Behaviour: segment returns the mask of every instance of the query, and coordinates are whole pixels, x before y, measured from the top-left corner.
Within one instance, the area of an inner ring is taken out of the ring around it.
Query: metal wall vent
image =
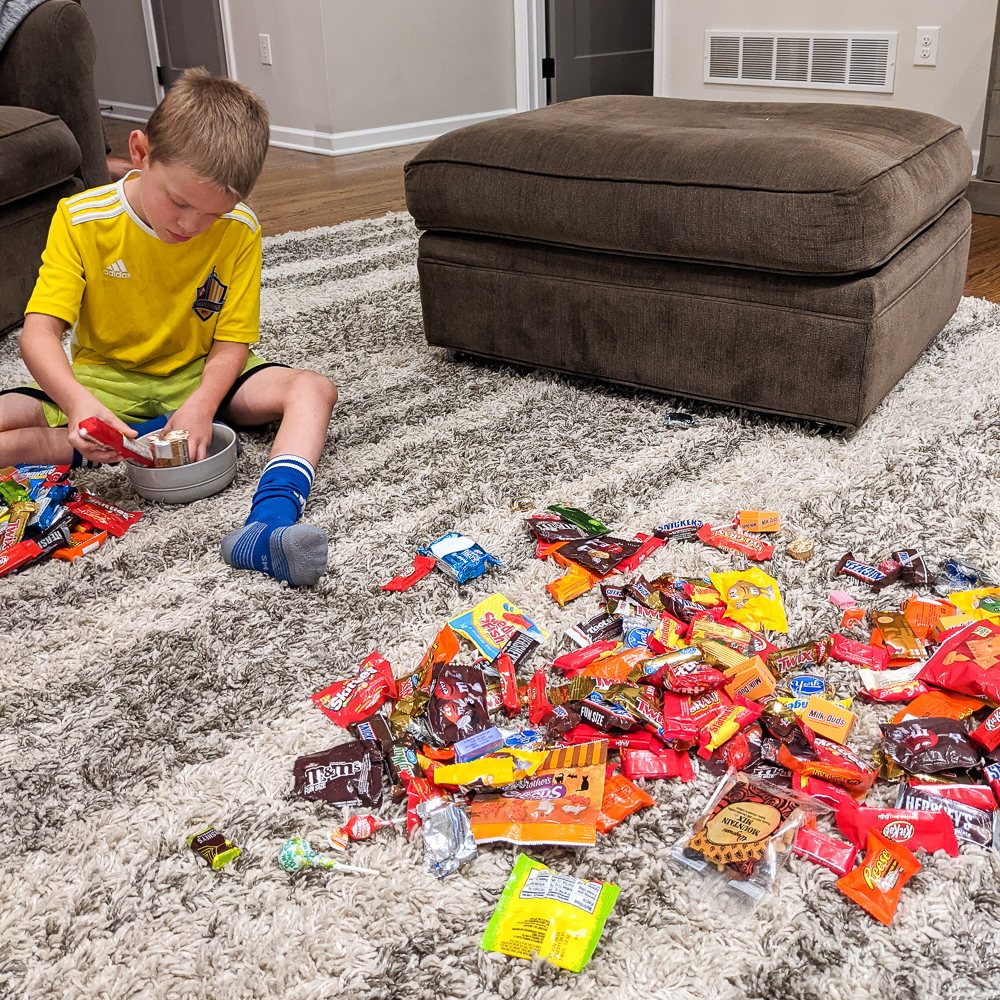
[[[748,33],[721,31],[707,31],[705,41],[704,82],[852,91],[893,92],[897,33],[815,32],[766,32]]]

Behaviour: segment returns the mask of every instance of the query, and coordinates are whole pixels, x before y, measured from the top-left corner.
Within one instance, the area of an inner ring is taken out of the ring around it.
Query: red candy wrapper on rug
[[[1000,624],[985,620],[971,623],[945,639],[925,663],[919,677],[923,682],[964,694],[987,698],[1000,703]]]
[[[921,865],[909,850],[884,838],[874,830],[868,833],[867,852],[862,864],[836,883],[838,889],[860,905],[883,924],[889,925],[893,919],[903,885],[921,869]]]
[[[717,548],[727,549],[740,552],[752,560],[763,561],[771,558],[774,550],[774,545],[761,539],[745,535],[730,528],[715,528],[706,523],[697,533],[696,537],[707,544]]]
[[[991,788],[976,784],[954,784],[950,783],[942,784],[925,784],[915,783],[911,781],[908,786],[917,792],[951,800],[988,812],[997,811],[998,803]],[[1000,765],[991,765],[996,768]]]
[[[528,684],[527,690],[529,713],[529,720],[532,725],[538,725],[545,721],[554,711],[548,697],[545,674],[544,669],[538,669]]]
[[[805,726],[801,726],[817,759],[799,757],[792,753],[787,745],[782,744],[777,751],[777,762],[787,769],[804,777],[814,777],[845,788],[856,799],[861,800],[878,778],[878,771],[869,769],[863,760],[847,747],[818,736]]]
[[[883,647],[872,646],[835,634],[830,637],[830,646],[829,657],[837,661],[846,662],[878,671],[884,670],[888,667],[889,651]]]
[[[119,538],[141,518],[142,513],[138,511],[127,511],[114,506],[96,497],[83,493],[78,500],[67,503],[67,508],[79,518],[99,531],[105,531]]]
[[[726,709],[699,731],[698,738],[698,756],[708,760],[714,751],[725,744],[741,730],[759,718],[763,711],[763,706],[738,696],[732,705]]]
[[[874,831],[887,840],[905,847],[912,852],[921,847],[930,852],[943,850],[954,858],[958,856],[958,846],[953,823],[946,813],[920,810],[870,808],[844,803],[836,810],[836,821],[839,831],[859,849],[866,845],[869,831]]]
[[[517,683],[515,667],[510,657],[502,650],[493,661],[493,665],[499,674],[500,680],[500,686],[502,702],[508,716],[517,715],[521,710],[521,703]]]
[[[623,774],[630,779],[679,778],[681,782],[686,783],[695,780],[695,775],[688,753],[665,748],[654,753],[646,750],[624,749],[620,751]]]
[[[571,651],[556,658],[552,664],[553,668],[560,671],[568,677],[574,677],[601,657],[616,650],[622,644],[616,639],[603,640]]]
[[[816,864],[827,868],[839,876],[844,876],[851,870],[858,850],[853,845],[809,827],[803,827],[798,832],[793,848],[795,855]]]
[[[390,664],[378,652],[372,652],[362,663],[358,673],[354,677],[337,682],[312,696],[312,700],[334,723],[346,729],[351,725],[367,718],[389,698],[395,698],[397,691],[395,681]]]
[[[410,573],[406,575],[398,575],[387,583],[382,585],[380,589],[387,591],[404,592],[428,575],[435,565],[436,559],[431,556],[425,556],[417,554],[414,559],[413,567]]]
[[[0,578],[29,563],[42,554],[42,550],[34,540],[24,540],[16,544],[0,550]]]
[[[970,739],[983,750],[991,752],[1000,746],[1000,707],[991,713],[977,728],[970,733]]]
[[[155,463],[151,449],[144,443],[128,439],[119,431],[104,421],[96,417],[90,417],[80,422],[79,427],[86,437],[105,445],[115,451],[123,458],[146,467],[153,467]]]
[[[634,572],[652,553],[665,544],[663,539],[638,533],[633,537],[642,543],[637,551],[618,563],[615,569],[615,573],[627,573]]]

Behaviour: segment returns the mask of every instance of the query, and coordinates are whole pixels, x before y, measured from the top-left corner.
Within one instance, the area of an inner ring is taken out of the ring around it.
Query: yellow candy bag
[[[569,876],[559,876],[540,863],[520,853],[480,943],[482,949],[530,960],[535,953],[555,965],[573,972],[580,972],[590,959],[602,933],[605,922],[619,894],[619,887],[610,883],[580,880]]]
[[[787,634],[788,627],[782,600],[776,581],[756,566],[745,570],[709,574],[713,586],[722,596],[727,606],[727,617],[754,630],[765,628]]]
[[[960,611],[969,615],[978,620],[987,620],[1000,624],[1000,614],[988,610],[980,605],[983,598],[992,599],[987,602],[990,606],[1000,599],[1000,588],[982,588],[978,589],[949,593],[947,600]]]

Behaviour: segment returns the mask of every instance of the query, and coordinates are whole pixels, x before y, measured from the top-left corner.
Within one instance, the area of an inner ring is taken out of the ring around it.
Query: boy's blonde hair
[[[214,78],[204,67],[184,70],[149,119],[145,131],[150,147],[150,161],[163,163],[182,162],[196,174],[230,194],[244,199],[249,195],[263,167],[269,140],[269,117],[265,103],[243,85],[226,78]]]

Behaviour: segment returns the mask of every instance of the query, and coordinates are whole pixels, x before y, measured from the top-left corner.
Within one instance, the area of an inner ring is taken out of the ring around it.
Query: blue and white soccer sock
[[[225,562],[237,569],[255,569],[296,586],[313,586],[326,571],[328,548],[327,534],[317,527],[297,524],[312,485],[315,470],[308,461],[296,455],[280,455],[271,459],[266,466],[259,482],[245,526],[226,535],[222,542],[222,555]]]

